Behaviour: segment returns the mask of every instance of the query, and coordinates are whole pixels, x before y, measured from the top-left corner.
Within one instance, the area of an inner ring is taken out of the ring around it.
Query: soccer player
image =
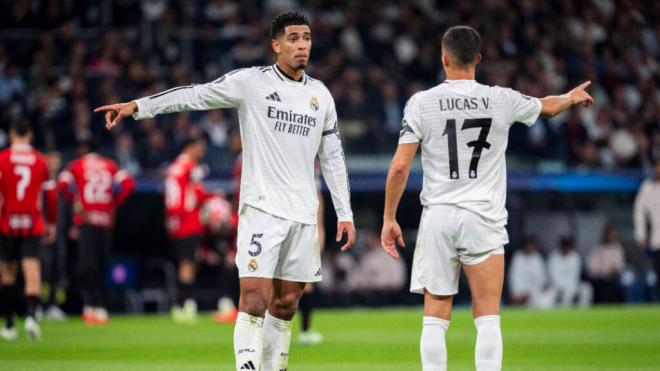
[[[135,182],[127,171],[119,169],[115,162],[98,154],[94,140],[81,142],[79,149],[80,157],[67,165],[58,178],[58,188],[65,199],[73,204],[73,226],[78,229],[77,265],[83,303],[82,320],[88,325],[105,325],[108,321],[108,313],[105,306],[104,283],[105,266],[111,249],[116,209],[134,192]]]
[[[323,83],[305,74],[313,39],[308,21],[302,14],[291,12],[278,15],[272,20],[271,45],[277,60],[273,66],[247,68],[231,72],[210,83],[174,88],[155,95],[130,102],[96,108],[96,112],[106,112],[106,126],[110,129],[126,116],[141,119],[168,112],[222,108],[238,108],[243,148],[237,262],[240,279],[239,314],[233,335],[237,370],[282,370],[287,368],[291,331],[291,323],[306,282],[321,281],[320,256],[317,222],[318,202],[314,179],[314,159],[319,156],[322,172],[331,192],[338,219],[336,240],[347,234],[346,243],[340,248],[344,251],[353,245],[355,237],[345,160],[337,128],[337,119],[333,98]]]
[[[395,245],[404,246],[404,239],[396,218],[396,211],[408,177],[411,162],[421,145],[424,180],[421,201],[423,208],[412,268],[411,291],[424,295],[424,317],[420,346],[423,370],[446,370],[445,333],[449,327],[453,296],[457,293],[459,272],[462,265],[467,277],[473,300],[473,314],[477,332],[475,358],[477,371],[501,370],[502,346],[499,311],[504,272],[504,245],[509,242],[506,230],[507,213],[505,209],[506,183],[505,151],[510,126],[517,121],[531,126],[540,115],[553,116],[576,104],[590,105],[594,101],[584,90],[590,82],[583,83],[566,94],[539,99],[523,95],[511,89],[482,85],[475,81],[475,66],[481,61],[479,33],[467,26],[456,26],[447,30],[442,39],[442,62],[448,79],[436,87],[413,95],[406,105],[398,147],[391,164],[387,178],[384,220],[381,237],[382,246],[393,258],[400,258]]]
[[[199,166],[199,162],[203,159],[206,149],[204,138],[200,136],[195,136],[186,139],[182,146],[181,154],[177,158],[168,168],[165,179],[165,195],[166,227],[173,249],[173,254],[178,266],[177,304],[172,308],[172,316],[175,322],[184,323],[194,323],[197,319],[197,307],[192,295],[196,271],[195,254],[202,242],[202,236],[204,229],[200,219],[200,210],[204,201],[213,195],[204,190],[202,182],[205,171]]]
[[[0,280],[2,284],[0,302],[5,319],[5,325],[0,331],[0,337],[6,340],[14,340],[18,335],[13,317],[21,300],[16,285],[17,262],[20,260],[24,277],[25,287],[24,291],[27,303],[27,316],[24,326],[27,336],[34,341],[40,339],[41,333],[35,314],[39,301],[41,279],[40,257],[43,237],[44,244],[52,243],[55,235],[56,199],[55,182],[49,179],[49,173],[44,156],[31,147],[32,132],[29,124],[23,121],[17,121],[10,126],[11,147],[0,153],[0,196],[2,200],[0,211]],[[46,199],[47,222],[44,221],[42,207],[42,190]]]

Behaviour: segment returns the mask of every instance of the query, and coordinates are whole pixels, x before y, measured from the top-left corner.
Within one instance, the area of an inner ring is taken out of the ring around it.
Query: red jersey
[[[43,155],[29,145],[13,145],[0,153],[0,191],[2,198],[2,202],[0,218],[0,229],[3,234],[24,237],[40,237],[45,230],[42,206],[42,190],[45,194],[47,217],[49,223],[54,223],[57,210],[56,202],[55,181],[50,181],[46,161]]]
[[[132,194],[135,188],[135,182],[126,170],[120,170],[115,162],[97,154],[91,153],[71,162],[58,178],[58,187],[67,200],[74,203],[74,225],[86,224],[99,227],[110,228],[114,223],[114,210]],[[119,191],[114,192],[117,186]]]
[[[165,179],[165,192],[166,226],[169,236],[174,239],[179,239],[201,234],[205,231],[200,220],[200,209],[204,201],[213,195],[206,192],[201,181],[203,177],[203,172],[196,162],[192,160],[189,156],[182,154],[169,166]]]

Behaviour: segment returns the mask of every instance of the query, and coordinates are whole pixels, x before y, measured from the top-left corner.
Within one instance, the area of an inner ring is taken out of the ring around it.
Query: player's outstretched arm
[[[239,106],[245,85],[250,79],[250,68],[233,71],[214,81],[204,84],[197,84],[176,87],[150,96],[123,103],[113,104],[96,108],[93,112],[105,112],[106,129],[110,129],[117,125],[124,118],[130,116],[137,120],[153,117],[160,114],[178,112],[224,108],[234,108]]]
[[[386,192],[383,222],[383,226],[381,234],[381,245],[386,252],[395,259],[399,259],[399,255],[396,248],[397,242],[400,247],[405,247],[404,240],[401,229],[396,220],[396,213],[399,203],[407,182],[412,161],[419,147],[419,143],[406,143],[399,145],[391,163],[386,182]]]
[[[94,109],[94,113],[105,112],[105,127],[109,130],[121,122],[125,118],[131,116],[138,111],[138,105],[133,101],[126,103],[121,103],[108,105],[96,108]]]
[[[591,81],[586,81],[565,94],[554,96],[548,96],[540,99],[542,104],[541,115],[548,117],[553,117],[569,108],[573,105],[577,104],[581,104],[586,107],[594,103],[593,99],[585,90],[591,83]]]

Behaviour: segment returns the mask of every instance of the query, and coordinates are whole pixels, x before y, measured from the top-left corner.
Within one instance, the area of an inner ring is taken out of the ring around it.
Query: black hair
[[[293,25],[310,25],[309,20],[302,14],[298,12],[284,12],[286,13],[281,13],[275,16],[273,19],[271,27],[271,35],[272,39],[276,39],[281,36],[285,31],[285,27]]]
[[[448,29],[444,34],[442,38],[441,45],[443,50],[455,58],[456,62],[463,66],[464,66],[474,63],[481,48],[481,38],[478,32],[470,26],[455,26]]]
[[[82,151],[86,153],[90,153],[97,152],[98,150],[98,143],[94,138],[90,137],[90,138],[80,140],[79,143],[79,147]]]
[[[201,142],[205,142],[205,138],[201,135],[189,135],[189,136],[185,138],[183,142],[181,144],[181,151],[183,151],[190,146],[195,145]]]
[[[10,131],[12,131],[21,137],[24,137],[32,132],[32,129],[30,124],[27,120],[23,119],[19,119],[15,121],[13,121],[10,125]]]

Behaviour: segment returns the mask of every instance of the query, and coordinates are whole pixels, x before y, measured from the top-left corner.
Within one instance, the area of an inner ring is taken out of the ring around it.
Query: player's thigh
[[[279,255],[279,261],[274,276],[274,278],[284,281],[290,281],[298,283],[318,282],[322,280],[321,261],[321,257],[318,228],[316,225],[312,225],[293,222],[289,222],[289,229],[287,237],[282,243]]]
[[[424,316],[434,317],[449,320],[451,319],[451,314],[453,302],[453,295],[448,296],[438,295],[434,295],[425,290],[424,293]]]
[[[289,226],[291,222],[274,216],[261,210],[246,205],[239,218],[237,241],[236,265],[239,271],[239,278],[253,277],[273,279],[280,258],[280,251],[282,243],[288,234]]]
[[[485,260],[473,265],[464,264],[463,267],[467,278],[471,293],[473,305],[473,314],[475,318],[484,315],[488,315],[499,314],[500,304],[504,279],[504,254],[493,252]]]
[[[430,208],[424,208],[420,222],[420,226],[414,252],[410,292],[421,294],[426,292],[438,296],[451,296],[457,294],[460,271],[460,261],[454,244],[456,231],[453,215],[454,211],[452,207],[437,206]]]

